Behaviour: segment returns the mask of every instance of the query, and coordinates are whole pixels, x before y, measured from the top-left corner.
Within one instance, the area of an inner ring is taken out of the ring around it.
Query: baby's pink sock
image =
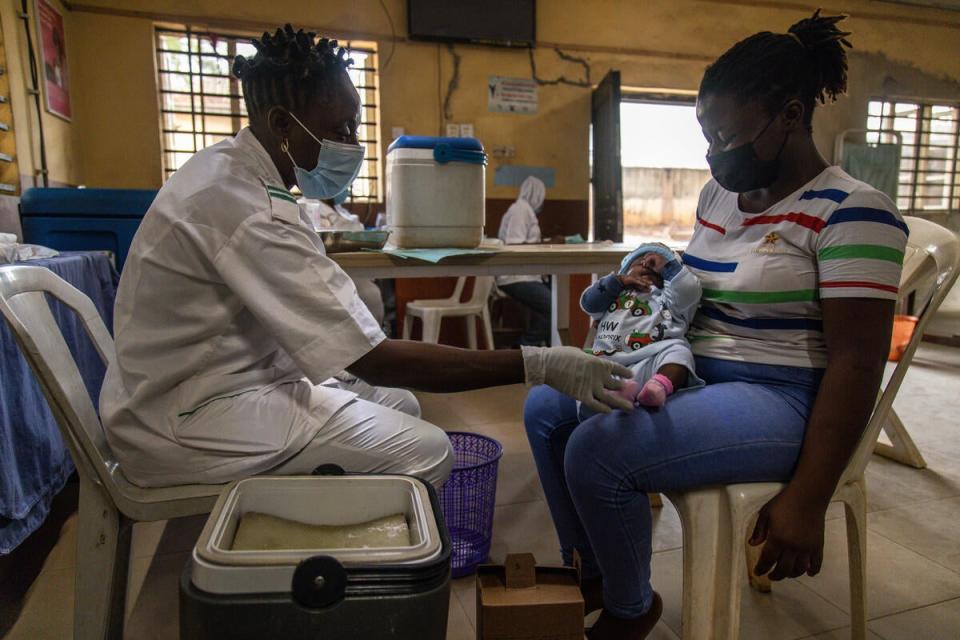
[[[636,397],[635,403],[645,406],[654,407],[659,407],[664,405],[667,397],[674,392],[674,387],[670,379],[663,375],[658,373],[646,382]]]

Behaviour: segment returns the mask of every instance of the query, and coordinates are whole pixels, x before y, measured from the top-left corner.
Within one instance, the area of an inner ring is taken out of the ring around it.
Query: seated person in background
[[[517,276],[497,276],[496,282],[499,289],[531,310],[532,317],[521,338],[521,345],[536,346],[550,344],[551,290],[541,276],[519,275]],[[542,239],[537,215],[542,208],[545,198],[545,185],[541,180],[533,176],[528,176],[522,184],[518,198],[508,209],[501,221],[498,238],[506,244],[540,244]]]
[[[640,246],[623,259],[619,273],[604,276],[582,293],[581,306],[598,324],[593,349],[594,355],[608,358],[632,369],[635,375],[618,393],[638,406],[661,407],[676,388],[703,386],[703,381],[696,375],[693,354],[684,336],[700,301],[701,287],[697,278],[682,265],[678,256],[664,244],[653,243]]]

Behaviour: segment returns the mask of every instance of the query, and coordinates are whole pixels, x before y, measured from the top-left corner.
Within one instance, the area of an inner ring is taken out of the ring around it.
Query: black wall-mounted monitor
[[[535,0],[408,0],[408,32],[411,39],[452,42],[463,42],[501,46],[530,47],[536,43],[536,23]]]

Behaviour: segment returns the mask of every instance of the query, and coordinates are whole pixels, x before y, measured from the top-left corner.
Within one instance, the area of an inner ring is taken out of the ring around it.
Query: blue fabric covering
[[[62,440],[56,423],[38,384],[5,322],[0,322],[0,423],[0,555],[9,553],[42,524],[48,513],[52,499],[61,490],[74,469],[70,455]],[[66,253],[56,258],[31,261],[26,264],[48,268],[91,298],[108,328],[112,328],[114,300],[119,277],[105,253]],[[97,407],[100,388],[106,369],[82,325],[73,312],[58,302],[51,302],[52,312],[77,363],[93,402]]]

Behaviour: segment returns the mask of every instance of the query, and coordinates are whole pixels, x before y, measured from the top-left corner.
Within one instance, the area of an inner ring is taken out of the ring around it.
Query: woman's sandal
[[[654,628],[662,613],[662,598],[654,591],[651,606],[643,616],[633,619],[626,619],[617,617],[604,610],[592,628],[586,634],[587,640],[644,640]]]

